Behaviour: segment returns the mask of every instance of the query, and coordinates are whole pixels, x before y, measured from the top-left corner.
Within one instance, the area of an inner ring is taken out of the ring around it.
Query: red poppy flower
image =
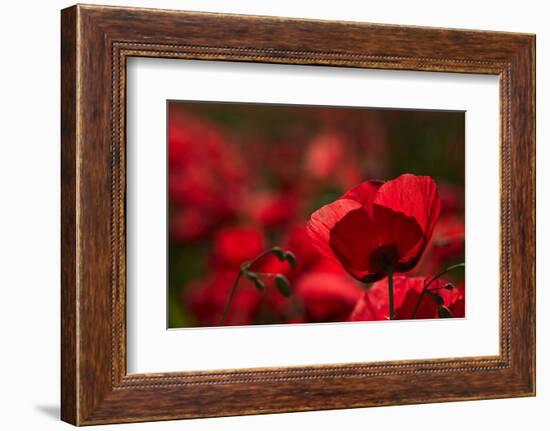
[[[378,181],[367,181],[350,190],[339,199],[321,208],[312,215],[307,225],[308,234],[320,251],[327,256],[335,257],[351,275],[363,282],[372,282],[382,279],[387,273],[390,266],[394,272],[405,272],[411,270],[418,262],[431,236],[440,212],[441,205],[434,180],[429,177],[406,174],[385,183]]]
[[[386,320],[389,318],[388,287],[387,278],[373,284],[371,288],[363,294],[356,304],[349,318],[350,321]],[[432,277],[409,277],[398,275],[393,278],[394,288],[395,319],[411,319],[425,284]],[[454,317],[464,317],[464,290],[463,286],[454,287],[450,290],[443,289],[447,282],[440,279],[430,284],[430,290],[438,293],[443,300],[443,304],[449,309]],[[415,314],[414,319],[429,319],[438,317],[438,307],[434,297],[425,293]]]

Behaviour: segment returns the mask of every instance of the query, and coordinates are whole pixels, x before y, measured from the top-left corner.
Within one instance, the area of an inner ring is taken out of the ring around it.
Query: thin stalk
[[[271,247],[258,255],[253,259],[244,263],[243,264],[233,284],[227,299],[220,321],[220,327],[224,324],[227,318],[228,312],[229,314],[231,304],[233,299],[239,282],[242,275],[246,272],[258,261],[267,255],[276,251],[280,247]],[[267,275],[266,273],[261,275]]]
[[[239,282],[241,277],[243,274],[243,270],[240,270],[233,284],[227,299],[222,315],[220,322],[220,326],[223,326],[225,322],[230,309],[230,306],[236,291]]]
[[[414,319],[415,316],[421,303],[426,291],[426,287],[424,287],[415,305],[413,312],[411,316],[411,319]]]
[[[394,302],[393,281],[393,271],[391,266],[388,266],[387,270],[388,282],[389,305],[389,316],[390,320],[394,320],[395,316],[394,315]]]
[[[249,268],[258,261],[262,258],[271,253],[276,249],[280,247],[272,247],[268,249],[261,253],[253,259],[247,262],[246,263],[247,268]]]
[[[416,303],[411,316],[411,319],[414,319],[416,313],[429,286],[435,281],[439,278],[452,270],[462,267],[466,267],[464,262],[462,263],[456,264],[449,267],[430,279],[425,285]]]
[[[430,284],[437,280],[439,278],[452,270],[462,267],[465,267],[465,263],[461,263],[450,266],[435,276],[433,277],[426,283],[425,288],[426,289],[428,288]]]

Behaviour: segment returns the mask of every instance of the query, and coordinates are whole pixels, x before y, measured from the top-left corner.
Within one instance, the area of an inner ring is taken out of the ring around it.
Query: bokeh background
[[[170,101],[168,105],[168,168],[169,228],[168,303],[169,327],[217,326],[229,291],[242,263],[253,258],[270,246],[276,245],[293,252],[299,262],[295,269],[271,255],[256,264],[259,272],[284,274],[292,285],[292,294],[287,298],[279,294],[267,278],[264,293],[259,292],[249,280],[241,280],[226,323],[232,325],[279,323],[304,323],[346,321],[365,286],[357,282],[336,263],[321,257],[312,247],[305,233],[305,224],[313,211],[337,198],[350,188],[367,179],[389,180],[405,173],[431,176],[436,180],[443,205],[442,213],[429,246],[420,262],[410,275],[435,274],[450,265],[464,261],[464,135],[465,117],[463,112],[402,110],[359,108]],[[454,284],[464,287],[463,271],[448,275]]]

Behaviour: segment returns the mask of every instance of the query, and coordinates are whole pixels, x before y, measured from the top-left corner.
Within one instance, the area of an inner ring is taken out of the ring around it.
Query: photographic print
[[[167,102],[168,179],[168,328],[274,324],[301,324],[419,319],[462,318],[466,316],[464,184],[465,172],[465,112],[318,106],[172,101]]]

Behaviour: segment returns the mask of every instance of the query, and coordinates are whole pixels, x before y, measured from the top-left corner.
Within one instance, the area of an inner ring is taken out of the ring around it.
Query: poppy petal
[[[422,241],[424,237],[422,229],[418,224],[415,218],[403,214],[382,206],[377,205],[373,205],[373,220],[378,229],[379,245],[380,249],[388,249],[388,247],[392,247],[393,256],[385,256],[386,261],[380,263],[385,266],[392,264],[396,270],[398,265],[403,259],[403,257],[407,257],[410,251],[416,247],[418,243]]]
[[[387,320],[389,316],[388,297],[387,288],[385,292],[382,288],[373,288],[376,284],[367,291],[365,291],[357,302],[348,319],[350,321],[366,321]]]
[[[422,231],[423,235],[422,239],[405,253],[400,256],[399,267],[399,271],[407,271],[411,269],[415,266],[423,252],[432,234],[441,210],[441,202],[437,190],[437,186],[435,182],[431,177],[423,176],[417,176],[409,174],[405,174],[393,180],[384,183],[380,188],[374,199],[374,205],[388,208],[395,212],[399,212],[407,216],[415,219]]]
[[[374,224],[366,211],[362,207],[348,213],[337,223],[333,227],[331,231],[329,244],[334,254],[350,274],[362,281],[374,281],[381,278],[385,275],[385,265],[372,258],[380,247],[379,232],[378,227]]]
[[[411,319],[417,305],[419,304],[414,317],[416,319],[428,319],[437,317],[437,305],[434,300],[430,296],[426,294],[421,298],[421,294],[426,280],[425,278],[405,278],[402,283],[399,283],[399,287],[401,291],[401,298],[395,312],[396,318],[402,320]]]
[[[383,181],[375,180],[370,180],[362,183],[354,187],[348,191],[343,195],[341,199],[350,199],[361,203],[367,212],[372,216],[372,204],[377,193],[379,189],[384,183]]]
[[[335,256],[330,246],[330,237],[332,228],[344,217],[351,211],[361,208],[361,204],[351,199],[339,199],[329,204],[325,205],[311,215],[311,217],[306,226],[306,231],[316,249],[322,254],[334,260]]]
[[[429,238],[438,219],[441,207],[441,202],[437,190],[437,186],[435,182],[431,177],[425,176],[417,176],[410,174],[404,174],[397,178],[383,184],[379,189],[374,199],[374,204],[389,208],[396,212],[400,212],[409,217],[414,217],[421,228],[425,236]]]
[[[388,283],[387,277],[373,284],[368,291],[364,292],[362,297],[358,301],[349,318],[350,321],[386,320],[389,318]],[[400,320],[410,319],[418,301],[427,279],[426,277],[409,277],[398,275],[393,277],[394,295],[395,319]],[[434,300],[427,295],[424,295],[414,317],[418,319],[431,318],[437,318],[437,306]]]

